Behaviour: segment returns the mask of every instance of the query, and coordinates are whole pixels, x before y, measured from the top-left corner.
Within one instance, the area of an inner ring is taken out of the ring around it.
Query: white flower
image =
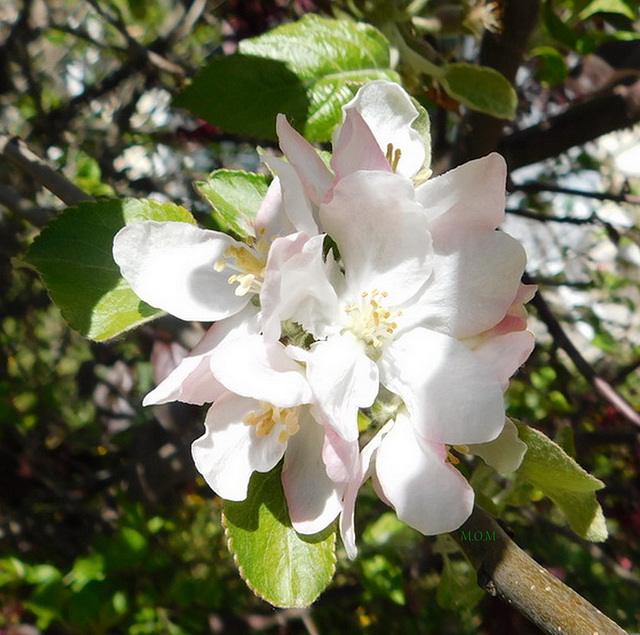
[[[331,186],[315,196],[317,224],[336,243],[339,260],[335,261],[322,235],[310,238],[300,251],[281,265],[273,282],[267,272],[262,294],[266,323],[297,322],[315,339],[308,349],[289,352],[304,363],[316,406],[340,440],[332,443],[346,455],[358,438],[357,410],[371,406],[381,386],[402,399],[403,406],[356,458],[344,461],[348,480],[341,529],[349,555],[354,555],[352,512],[358,487],[371,475],[377,491],[398,513],[398,517],[427,535],[457,529],[472,511],[473,491],[455,466],[455,451],[466,452],[469,445],[476,446],[479,454],[506,429],[503,393],[509,378],[531,351],[533,340],[518,311],[530,290],[520,284],[525,262],[524,250],[513,238],[495,230],[504,217],[506,167],[501,157],[495,154],[467,164],[416,186],[412,180],[424,163],[419,153],[400,170],[404,148],[396,160],[393,139],[370,127],[357,105],[373,109],[388,97],[385,83],[370,88],[366,99],[356,99],[335,139],[332,163],[336,174]],[[302,183],[309,181],[310,155],[298,138],[298,151],[288,153]],[[404,121],[397,146],[413,148],[418,141]],[[390,139],[391,151],[383,155],[380,139]],[[521,443],[511,456],[521,459]],[[386,119],[369,117],[372,126]],[[280,300],[268,303],[271,292]]]

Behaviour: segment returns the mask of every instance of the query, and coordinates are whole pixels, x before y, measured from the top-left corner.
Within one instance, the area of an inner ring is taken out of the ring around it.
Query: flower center
[[[291,408],[280,408],[265,402],[261,402],[261,409],[248,415],[243,420],[243,424],[255,427],[255,432],[258,437],[265,437],[272,433],[277,434],[277,441],[281,443],[286,443],[290,437],[296,434],[299,430],[299,406]]]
[[[260,230],[258,240],[248,237],[247,245],[227,247],[222,257],[214,263],[214,269],[219,272],[228,268],[239,273],[230,275],[228,279],[229,284],[239,283],[234,293],[238,296],[243,296],[250,292],[258,293],[262,285],[270,243],[264,236],[264,230]]]
[[[380,349],[384,341],[392,336],[397,327],[396,318],[403,314],[400,310],[392,312],[385,307],[383,303],[389,293],[376,289],[371,292],[362,292],[359,304],[353,303],[346,306],[345,311],[348,317],[348,324],[345,330],[351,331],[375,353]]]
[[[401,149],[394,149],[393,144],[389,143],[387,147],[385,156],[392,169],[394,173],[397,172],[398,163],[401,157]]]

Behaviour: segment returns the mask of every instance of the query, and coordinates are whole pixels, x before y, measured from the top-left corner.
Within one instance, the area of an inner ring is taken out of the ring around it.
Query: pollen
[[[221,272],[227,269],[237,272],[228,277],[228,283],[238,285],[235,291],[236,296],[243,296],[249,293],[259,293],[262,284],[270,243],[264,235],[264,230],[259,230],[257,239],[249,236],[245,245],[232,245],[225,250],[223,258],[217,259],[213,266],[215,271]]]
[[[389,293],[375,288],[372,292],[363,292],[360,297],[360,302],[347,305],[344,310],[347,316],[347,325],[345,329],[352,332],[374,352],[381,348],[385,339],[389,339],[394,333],[398,327],[396,319],[403,314],[399,310],[392,312],[383,304]]]
[[[299,407],[287,408],[281,408],[265,402],[261,402],[261,407],[259,410],[249,414],[243,419],[243,423],[249,426],[253,426],[257,437],[266,437],[272,434],[276,434],[276,440],[280,443],[286,443],[290,437],[294,436],[299,430]]]

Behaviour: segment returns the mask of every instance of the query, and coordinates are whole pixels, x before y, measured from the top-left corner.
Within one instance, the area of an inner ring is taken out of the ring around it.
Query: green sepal
[[[305,607],[311,604],[327,586],[333,577],[336,561],[335,549],[336,533],[333,524],[315,535],[300,535],[293,529],[289,516],[281,481],[281,463],[268,473],[254,473],[250,482],[247,498],[240,502],[224,501],[223,522],[229,546],[241,576],[254,593],[274,606],[283,607]]]
[[[119,199],[85,202],[65,210],[51,222],[34,241],[26,254],[25,262],[38,271],[54,303],[58,306],[69,325],[85,337],[100,341],[108,339],[149,320],[162,312],[141,301],[121,275],[112,255],[112,246],[115,235],[124,226],[144,220],[187,222],[195,225],[195,219],[186,209],[174,204],[141,199]]]
[[[594,492],[603,488],[604,483],[588,473],[580,466],[559,446],[539,431],[523,424],[516,422],[520,439],[526,443],[528,448],[521,465],[517,472],[519,476],[532,484],[559,507],[566,517],[572,529],[580,536],[591,541],[605,541],[608,535],[603,513]]]

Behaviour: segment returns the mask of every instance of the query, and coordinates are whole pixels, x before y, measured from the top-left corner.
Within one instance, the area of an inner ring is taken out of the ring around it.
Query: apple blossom
[[[285,159],[262,157],[275,176],[245,242],[182,223],[141,222],[124,228],[116,237],[113,257],[140,298],[181,318],[216,321],[199,344],[145,399],[145,405],[176,400],[212,404],[206,417],[204,435],[193,444],[193,458],[208,484],[226,500],[244,500],[252,472],[270,470],[283,459],[282,483],[294,528],[303,534],[321,531],[340,514],[340,527],[348,555],[355,557],[354,508],[359,487],[370,477],[380,498],[395,509],[400,519],[427,535],[455,530],[470,516],[474,491],[456,467],[459,454],[475,453],[499,471],[517,468],[525,448],[505,414],[503,394],[510,377],[526,359],[533,346],[523,306],[535,289],[520,282],[526,261],[523,248],[512,237],[495,230],[504,218],[506,165],[497,153],[429,179],[429,146],[416,126],[421,115],[407,94],[396,84],[381,80],[365,85],[343,109],[343,122],[333,135],[333,154],[329,163],[279,115],[276,127]],[[358,427],[358,413],[387,405],[387,416],[362,434]]]

